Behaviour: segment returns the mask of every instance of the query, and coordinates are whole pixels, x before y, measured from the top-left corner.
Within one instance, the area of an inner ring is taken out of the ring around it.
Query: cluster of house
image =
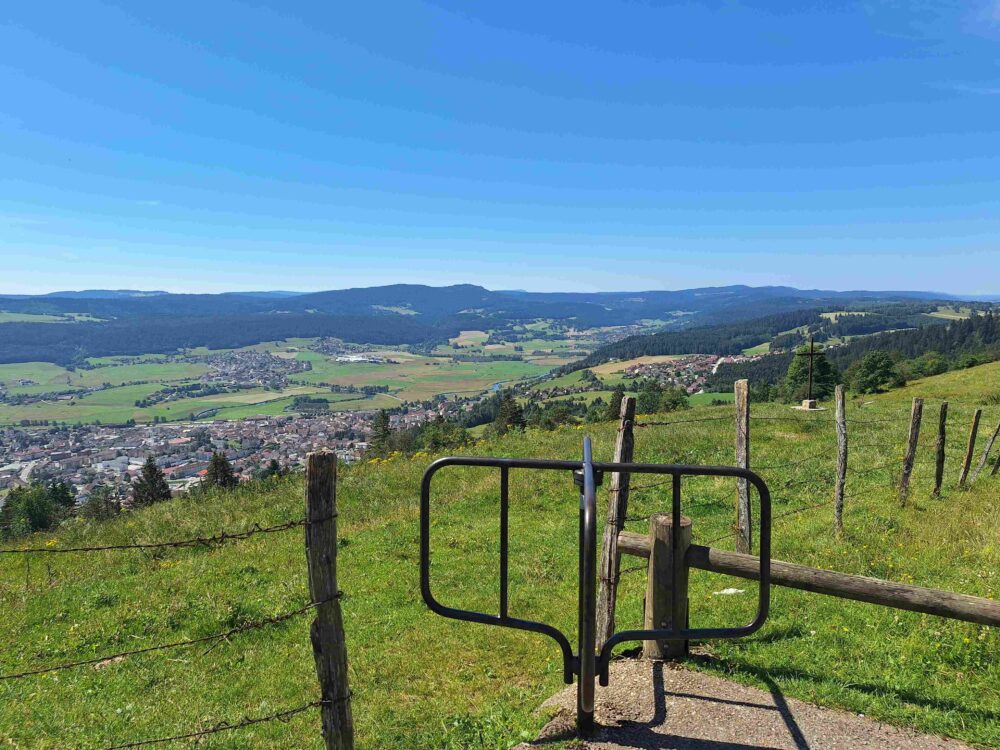
[[[365,449],[372,414],[328,414],[315,418],[271,417],[228,422],[178,423],[130,427],[89,426],[33,430],[13,429],[0,431],[0,492],[25,485],[38,478],[58,478],[72,485],[81,501],[97,486],[122,484],[137,475],[148,455],[152,456],[165,474],[173,490],[182,492],[199,482],[206,471],[213,452],[225,453],[240,478],[249,479],[255,471],[275,460],[283,467],[295,467],[304,463],[306,454],[313,450],[334,449],[344,461],[355,461]]]
[[[630,366],[624,370],[623,375],[626,379],[655,379],[663,385],[678,386],[684,388],[690,395],[704,390],[706,379],[714,370],[719,359],[716,355],[695,354],[676,358],[667,361],[640,363]]]
[[[137,476],[148,456],[152,456],[175,492],[184,492],[202,480],[214,451],[225,455],[240,478],[246,480],[275,460],[283,468],[303,467],[308,452],[333,449],[347,463],[358,460],[367,448],[375,412],[332,413],[314,416],[270,416],[233,421],[183,422],[128,427],[91,425],[32,429],[20,428],[0,429],[0,505],[5,492],[40,479],[60,479],[70,484],[82,502],[97,485],[121,486]],[[444,414],[447,407],[444,403],[425,406],[409,406],[404,413],[392,414],[389,421],[394,429],[413,427]]]
[[[313,365],[308,361],[302,361],[289,357],[280,357],[267,352],[252,350],[241,350],[202,357],[195,357],[190,359],[208,364],[210,371],[201,379],[206,382],[218,382],[254,386],[269,386],[273,388],[285,388],[289,376],[311,370]]]

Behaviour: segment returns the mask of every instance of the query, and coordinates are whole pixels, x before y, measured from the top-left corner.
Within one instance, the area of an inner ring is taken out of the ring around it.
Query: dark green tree
[[[807,399],[808,389],[809,357],[805,356],[794,356],[791,361],[782,388],[782,392],[785,400],[793,402]],[[813,360],[813,381],[812,394],[814,399],[825,399],[831,396],[836,386],[837,376],[836,372],[821,349],[817,347],[817,353]],[[808,347],[801,347],[796,354],[804,354],[808,352]]]
[[[660,411],[662,402],[663,390],[658,381],[654,379],[647,379],[641,384],[636,400],[636,411],[640,414],[651,414]]]
[[[665,412],[670,412],[689,408],[689,401],[687,393],[684,389],[678,386],[675,386],[664,389],[661,399],[661,410]]]
[[[506,390],[501,397],[498,413],[493,425],[495,433],[499,435],[503,435],[513,429],[523,430],[526,426],[526,422],[523,411],[517,402],[512,392]]]
[[[118,515],[121,510],[121,504],[115,491],[111,486],[101,485],[93,489],[81,508],[80,512],[83,517],[93,520],[100,521],[108,520]]]
[[[369,452],[376,456],[384,456],[389,452],[392,436],[392,432],[389,415],[387,411],[382,408],[377,414],[374,420],[371,438],[369,442]]]
[[[133,484],[133,504],[137,507],[148,506],[171,498],[171,492],[163,472],[156,464],[152,456],[147,456],[139,477]]]
[[[204,482],[204,485],[208,487],[215,487],[223,489],[232,489],[239,485],[239,481],[233,471],[232,467],[225,455],[217,452],[213,452]]]
[[[9,492],[2,507],[0,507],[0,538],[12,538],[52,528],[66,515],[67,510],[55,504],[50,497],[44,485],[37,483],[26,487],[15,488]]]
[[[866,355],[856,369],[854,377],[854,389],[860,393],[877,393],[888,387],[902,384],[900,376],[892,359],[885,351],[877,350]]]
[[[46,491],[50,500],[58,507],[66,509],[72,509],[75,505],[75,495],[71,488],[65,481],[57,480],[51,480],[46,486]]]
[[[617,385],[612,394],[605,413],[605,419],[610,420],[616,420],[620,418],[621,404],[625,394],[625,388],[620,384]]]

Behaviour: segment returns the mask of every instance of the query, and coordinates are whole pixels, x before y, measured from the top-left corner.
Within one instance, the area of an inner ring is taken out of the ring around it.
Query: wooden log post
[[[996,476],[1000,470],[1000,454],[999,452],[991,472],[991,476]]]
[[[735,381],[734,388],[736,413],[735,438],[736,467],[748,469],[750,460],[750,413],[748,380],[743,379]],[[736,550],[747,555],[752,551],[752,513],[748,481],[744,479],[737,479],[737,488]]]
[[[670,627],[672,620],[672,602],[675,594],[680,604],[680,622],[675,625],[681,628],[687,627],[688,598],[688,568],[686,562],[675,578],[673,571],[672,515],[668,513],[651,515],[649,538],[650,552],[649,557],[644,622],[644,629],[656,629]],[[644,641],[643,653],[646,658],[659,659],[684,657],[688,651],[688,642],[676,640]],[[679,559],[686,560],[686,555],[692,539],[691,519],[681,516]]]
[[[619,534],[623,529],[627,513],[630,484],[630,474],[616,472],[611,475],[610,485],[609,506],[602,542],[599,572],[599,588],[597,606],[597,623],[596,644],[599,649],[615,633],[615,618],[616,598],[620,572]],[[616,440],[613,462],[618,463],[627,463],[632,461],[634,453],[634,426],[636,403],[635,396],[624,396],[621,403],[619,428]]]
[[[923,398],[914,398],[912,404],[908,440],[904,458],[899,490],[899,502],[901,506],[906,506],[919,437],[923,406]]]
[[[958,483],[960,488],[964,488],[972,463],[982,412],[981,408],[975,412],[966,450]]]
[[[326,750],[353,750],[354,746],[351,695],[348,682],[347,653],[336,570],[337,540],[336,481],[337,457],[334,452],[323,451],[308,454],[306,472],[306,546],[310,595],[316,604],[316,616],[311,627],[311,639],[323,703],[321,707],[323,735]]]
[[[943,481],[946,450],[946,438],[947,424],[948,402],[944,401],[940,406],[938,430],[936,446],[935,475],[935,480],[934,489],[932,495],[936,498],[940,497]]]
[[[837,385],[835,391],[836,417],[836,430],[838,445],[838,454],[834,500],[835,530],[838,535],[843,534],[843,518],[844,498],[848,461],[848,438],[846,416],[846,402],[844,385]]]
[[[989,456],[996,441],[1000,433],[1000,422],[998,424],[988,441],[983,452],[981,459],[971,477],[970,482],[974,483],[989,460]]]

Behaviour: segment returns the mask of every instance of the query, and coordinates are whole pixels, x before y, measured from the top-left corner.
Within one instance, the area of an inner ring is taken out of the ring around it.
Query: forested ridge
[[[869,354],[876,351],[888,352],[896,361],[914,360],[930,353],[940,354],[946,369],[1000,359],[1000,314],[994,311],[977,315],[965,320],[954,321],[946,324],[886,332],[854,339],[850,343],[826,348],[825,353],[829,361],[842,373]],[[757,360],[722,364],[714,374],[707,379],[706,388],[713,391],[728,391],[736,379],[749,379],[752,383],[776,385],[783,380],[793,355],[788,353],[765,356]]]
[[[0,326],[0,363],[40,361],[68,364],[79,358],[173,352],[182,348],[208,347],[214,349],[235,348],[292,337],[336,337],[349,342],[379,344],[418,344],[436,338],[457,335],[458,327],[429,326],[407,316],[335,316],[308,314],[275,314],[271,315],[230,315],[210,317],[152,318],[140,321],[118,320],[100,323],[7,323]]]
[[[686,330],[634,336],[600,347],[587,357],[565,366],[560,372],[569,372],[597,365],[610,360],[622,360],[645,356],[701,353],[725,355],[739,354],[745,349],[770,340],[779,333],[796,328],[822,322],[819,310],[811,309],[783,313],[729,324],[698,327]]]

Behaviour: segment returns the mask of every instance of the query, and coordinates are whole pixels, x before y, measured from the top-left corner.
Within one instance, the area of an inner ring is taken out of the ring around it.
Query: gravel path
[[[881,750],[971,750],[970,745],[876,722],[858,714],[817,707],[782,695],[776,685],[770,693],[669,664],[639,660],[613,661],[609,688],[598,688],[596,719],[601,727],[589,742],[569,745],[580,750],[851,750],[855,748],[877,748]],[[518,750],[540,747],[574,737],[576,689],[574,685],[551,698],[544,706],[560,711],[544,730],[538,740],[520,745]]]

